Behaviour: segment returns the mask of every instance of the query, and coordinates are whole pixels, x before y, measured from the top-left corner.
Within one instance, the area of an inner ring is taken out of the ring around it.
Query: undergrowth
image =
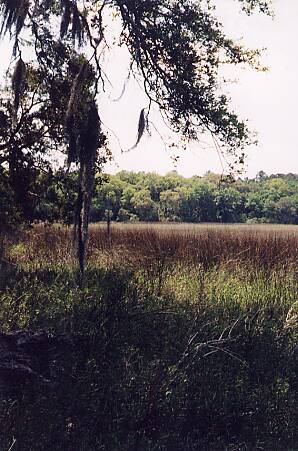
[[[174,252],[169,237],[166,246],[159,237],[155,248],[132,251],[132,241],[112,244],[109,249],[93,244],[83,288],[77,287],[73,256],[65,252],[61,258],[62,249],[71,249],[66,231],[63,239],[50,235],[36,243],[35,230],[27,239],[8,248],[0,279],[0,318],[2,331],[46,329],[52,335],[67,338],[57,361],[52,364],[51,376],[55,382],[55,388],[38,384],[25,386],[18,396],[1,398],[0,404],[0,449],[24,451],[166,450],[296,450],[298,442],[297,419],[298,322],[295,317],[296,298],[298,283],[294,260],[285,258],[276,264],[266,264],[265,248],[259,248],[258,255],[265,255],[262,265],[259,259],[245,261],[223,254],[218,260],[199,261]],[[60,249],[53,241],[60,239]],[[33,258],[32,245],[37,249]]]

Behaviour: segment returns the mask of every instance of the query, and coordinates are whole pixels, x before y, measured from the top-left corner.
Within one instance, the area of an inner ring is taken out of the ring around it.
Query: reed
[[[78,287],[76,279],[76,260],[73,250],[71,229],[57,226],[50,227],[36,226],[4,246],[7,265],[2,267],[0,282],[0,322],[4,331],[23,329],[47,329],[51,334],[69,338],[69,343],[55,361],[48,376],[54,379],[56,388],[51,390],[39,384],[25,386],[20,395],[0,402],[0,449],[9,449],[14,439],[16,448],[23,451],[48,450],[149,450],[223,450],[258,449],[288,451],[296,449],[298,441],[297,427],[298,307],[297,247],[298,235],[295,227],[229,227],[211,226],[127,225],[112,224],[109,241],[104,224],[91,226],[88,265],[83,286]]]

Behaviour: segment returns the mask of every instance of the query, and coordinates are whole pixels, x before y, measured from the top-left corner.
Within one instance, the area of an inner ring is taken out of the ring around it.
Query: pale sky
[[[258,132],[259,146],[247,149],[248,154],[246,175],[252,177],[261,169],[268,173],[287,172],[298,172],[298,129],[296,125],[298,118],[298,53],[297,49],[298,35],[297,29],[298,11],[298,0],[274,0],[275,20],[259,14],[248,17],[240,12],[235,3],[230,0],[219,0],[221,20],[224,24],[227,33],[237,39],[242,39],[249,46],[255,48],[266,48],[262,60],[270,69],[265,73],[257,72],[249,69],[230,71],[231,78],[237,78],[239,83],[230,85],[228,89],[233,101],[232,105],[241,118],[249,120],[250,127]],[[103,116],[117,134],[124,148],[128,148],[134,143],[139,111],[147,104],[135,87],[130,87],[121,102],[109,104],[105,109]],[[153,171],[164,173],[175,168],[171,160],[158,136],[153,136],[142,141],[137,149],[123,154],[116,150],[115,157],[119,169]],[[196,174],[202,175],[208,170],[221,173],[222,168],[216,150],[198,144],[192,146],[189,150],[181,154],[176,169],[185,176]],[[108,169],[116,172],[117,166],[113,165]],[[118,93],[122,90],[119,86]],[[122,66],[119,60],[118,66]]]
[[[245,69],[225,71],[225,75],[238,80],[238,84],[232,83],[227,89],[233,101],[232,106],[241,118],[249,120],[250,129],[258,131],[258,147],[247,149],[248,157],[246,163],[247,171],[244,175],[252,177],[261,169],[268,173],[298,173],[298,128],[296,124],[298,119],[298,90],[296,84],[298,80],[298,53],[297,49],[298,35],[297,27],[298,13],[298,0],[274,0],[275,20],[256,13],[250,17],[240,14],[235,2],[231,0],[217,0],[220,7],[218,13],[227,33],[236,39],[242,39],[248,47],[259,48],[266,47],[262,60],[270,69],[265,73]],[[222,167],[215,148],[200,143],[192,145],[188,150],[180,154],[179,162],[175,167],[159,135],[153,129],[151,137],[144,137],[138,148],[129,152],[121,153],[118,143],[119,138],[122,149],[126,150],[134,144],[140,110],[148,105],[145,97],[135,82],[129,82],[124,95],[119,102],[111,102],[110,98],[117,98],[121,92],[127,60],[126,54],[118,49],[106,63],[113,89],[107,88],[107,94],[99,98],[100,115],[105,125],[117,135],[117,139],[110,133],[111,146],[114,154],[115,162],[105,167],[106,172],[116,172],[120,170],[153,171],[163,174],[174,169],[185,176],[202,175],[208,170],[221,173]],[[153,118],[155,125],[166,139],[171,137],[156,114]],[[0,49],[0,66],[8,65],[8,49],[2,45]]]

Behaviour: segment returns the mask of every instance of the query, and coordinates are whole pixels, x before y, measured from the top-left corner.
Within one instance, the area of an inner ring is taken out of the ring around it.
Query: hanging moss
[[[22,59],[21,57],[20,57],[17,62],[15,69],[12,76],[12,89],[14,97],[13,102],[14,109],[15,111],[15,115],[16,115],[19,108],[20,100],[22,95],[24,91],[26,78],[26,65]]]
[[[80,123],[82,119],[82,113],[80,113],[79,108],[81,108],[82,97],[83,99],[82,93],[87,72],[87,64],[85,61],[81,66],[81,67],[77,75],[74,79],[72,86],[66,114],[66,129],[69,139],[68,160],[68,164],[75,162],[78,157],[79,153],[79,133]]]
[[[71,27],[71,34],[73,41],[77,41],[81,45],[83,41],[84,35],[84,26],[82,22],[82,18],[77,5],[76,2],[68,0],[61,0],[61,7],[62,11],[60,31],[60,35],[62,38],[68,33]]]
[[[28,14],[29,8],[29,0],[5,0],[7,1],[2,0],[0,3],[0,13],[2,20],[0,31],[0,36],[7,32],[12,33],[13,28],[15,28],[16,36],[17,37],[24,26],[25,20]]]
[[[86,111],[84,118],[84,120],[81,125],[80,136],[80,152],[79,156],[80,174],[79,190],[75,223],[75,234],[78,246],[78,255],[81,274],[84,273],[86,249],[88,238],[88,233],[89,217],[94,184],[95,172],[96,153],[100,143],[100,122],[98,114],[98,110],[95,101],[93,101],[85,105]]]

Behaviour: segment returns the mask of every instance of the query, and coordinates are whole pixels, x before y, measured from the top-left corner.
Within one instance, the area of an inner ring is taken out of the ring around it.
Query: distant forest
[[[153,173],[122,171],[113,176],[100,173],[96,176],[96,181],[91,212],[91,222],[103,221],[109,218],[114,221],[126,222],[143,221],[176,222],[269,223],[298,224],[298,174],[279,174],[267,175],[261,170],[254,179],[243,179],[231,180],[223,179],[220,175],[209,172],[203,176],[184,177],[173,171],[163,176]],[[6,218],[6,222],[17,220],[21,217],[27,222],[40,221],[73,223],[73,204],[76,198],[77,175],[75,172],[68,174],[63,171],[40,173],[32,182],[30,188],[18,202],[12,199],[3,182],[0,186],[2,201],[0,206],[8,211],[1,211],[1,218]]]
[[[91,215],[91,221],[100,221],[105,219],[109,214],[114,221],[207,222],[236,223],[275,223],[298,224],[298,174],[273,174],[269,176],[261,170],[254,179],[223,179],[220,175],[209,172],[203,177],[196,176],[186,178],[173,171],[163,176],[153,173],[123,171],[109,177],[109,182],[98,185],[95,193]]]

